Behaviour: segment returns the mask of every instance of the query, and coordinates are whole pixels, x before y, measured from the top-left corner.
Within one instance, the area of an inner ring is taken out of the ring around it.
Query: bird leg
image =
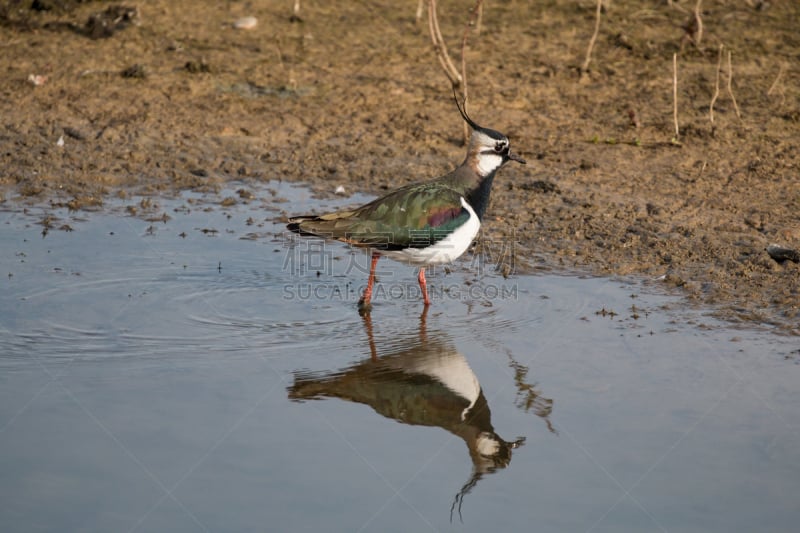
[[[371,320],[371,313],[364,313],[361,315],[364,324],[368,340],[370,351],[370,357],[372,361],[378,361],[378,356],[376,346],[373,333],[373,328]]]
[[[425,276],[425,268],[421,267],[419,272],[418,279],[419,284],[424,301],[424,304],[426,307],[430,305],[430,302],[427,291],[427,284]]]
[[[375,275],[376,266],[381,254],[379,254],[374,252],[372,255],[370,272],[367,286],[365,289],[363,294],[358,303],[358,308],[361,313],[368,313],[371,307],[371,300]]]
[[[427,343],[427,328],[426,324],[427,314],[429,310],[429,306],[425,305],[419,319],[420,322],[419,327],[419,336],[421,345]]]

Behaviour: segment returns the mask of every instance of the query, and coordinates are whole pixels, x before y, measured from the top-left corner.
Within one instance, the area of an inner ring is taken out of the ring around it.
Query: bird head
[[[454,92],[455,101],[461,115],[472,130],[468,148],[468,158],[475,166],[476,171],[483,176],[491,174],[509,161],[515,161],[522,164],[527,164],[524,159],[511,152],[509,140],[504,134],[492,129],[481,127],[470,118],[459,102]]]

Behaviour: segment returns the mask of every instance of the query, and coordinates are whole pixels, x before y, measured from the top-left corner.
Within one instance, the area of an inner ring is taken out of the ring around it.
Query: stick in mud
[[[703,24],[701,14],[701,6],[702,0],[698,0],[691,14],[689,19],[683,27],[684,31],[686,32],[681,42],[681,51],[683,51],[684,45],[687,40],[692,42],[697,49],[700,49],[700,45],[703,37]]]
[[[780,82],[784,72],[786,69],[786,64],[782,63],[779,68],[778,73],[774,81],[770,87],[767,92],[767,96],[771,96]]]
[[[437,56],[443,69],[454,87],[459,87],[462,82],[461,76],[450,58],[440,30],[436,13],[436,0],[428,0],[428,20],[431,37]]]
[[[701,6],[702,0],[697,0],[694,10],[693,14],[694,18],[694,22],[696,29],[694,33],[695,46],[699,48],[702,40],[703,34],[703,25],[701,15]]]
[[[720,90],[719,89],[720,75],[722,59],[722,53],[724,45],[720,44],[719,48],[718,57],[718,61],[716,73],[715,85],[715,89],[710,102],[709,111],[710,122],[713,124],[714,122],[714,105],[719,95]]]
[[[464,111],[467,112],[468,91],[466,65],[466,50],[468,34],[471,26],[475,26],[481,17],[483,0],[477,0],[465,27],[462,38],[461,49],[461,74],[463,93]],[[468,142],[470,135],[469,125],[465,121],[463,131],[464,141],[464,145]]]
[[[588,72],[588,68],[591,61],[591,56],[599,31],[602,7],[602,0],[597,0],[596,14],[594,30],[588,46],[585,60],[581,68],[581,74],[582,78]]]
[[[739,108],[732,90],[732,69],[731,56],[731,52],[729,49],[727,58],[728,76],[727,90],[732,100],[737,117],[741,120],[741,114]]]
[[[677,97],[677,53],[673,53],[673,114],[675,134],[675,139],[677,140],[679,136],[678,114]]]

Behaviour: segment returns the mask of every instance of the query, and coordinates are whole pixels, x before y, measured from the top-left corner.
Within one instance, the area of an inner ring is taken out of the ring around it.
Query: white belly
[[[422,374],[433,378],[452,391],[470,403],[463,411],[461,415],[462,421],[478,400],[481,390],[478,380],[464,356],[454,349],[444,348],[433,353],[423,350],[413,354],[405,353],[401,356],[382,359],[388,364],[409,374]]]
[[[476,236],[480,228],[480,220],[470,205],[461,197],[461,204],[469,213],[469,218],[465,223],[444,239],[426,248],[409,248],[401,250],[380,251],[380,254],[395,260],[416,266],[438,265],[452,262],[466,251]]]

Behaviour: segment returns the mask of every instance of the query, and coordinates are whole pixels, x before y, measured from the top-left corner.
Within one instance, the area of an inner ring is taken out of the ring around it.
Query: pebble
[[[233,26],[237,29],[242,29],[247,30],[255,28],[257,24],[257,19],[252,16],[247,16],[239,19],[234,22]]]
[[[47,82],[47,76],[30,74],[28,77],[28,81],[35,86],[40,86]]]
[[[775,244],[770,244],[766,249],[767,252],[772,259],[779,263],[782,263],[787,260],[791,261],[795,263],[800,263],[800,251],[788,248]]]
[[[335,194],[345,194],[345,190],[344,186],[340,185],[338,186],[337,186],[335,190]]]

